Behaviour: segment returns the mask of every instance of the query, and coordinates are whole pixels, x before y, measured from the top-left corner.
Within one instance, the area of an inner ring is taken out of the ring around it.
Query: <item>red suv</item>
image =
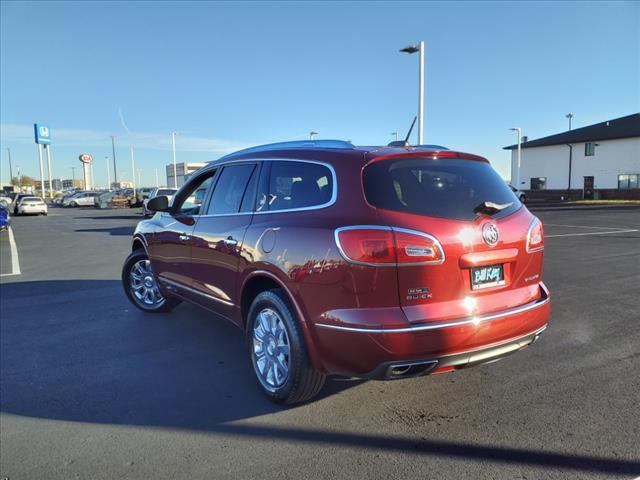
[[[275,402],[292,403],[308,400],[319,392],[328,374],[377,379],[396,379],[450,371],[493,361],[533,344],[546,327],[550,313],[549,293],[542,281],[544,239],[542,223],[527,210],[485,158],[436,146],[404,147],[357,147],[343,141],[316,141],[273,144],[241,151],[216,160],[192,175],[170,203],[166,196],[151,199],[146,208],[157,213],[150,219],[140,222],[134,234],[132,250],[123,267],[122,282],[132,304],[147,312],[167,312],[183,300],[195,303],[228,319],[246,334],[254,372],[264,392]]]

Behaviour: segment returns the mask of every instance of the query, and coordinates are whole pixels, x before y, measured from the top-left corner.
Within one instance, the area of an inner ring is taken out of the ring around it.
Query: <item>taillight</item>
[[[344,258],[353,263],[377,266],[386,266],[420,264],[441,264],[445,258],[443,249],[436,238],[422,232],[392,227],[376,226],[355,226],[339,228],[335,233],[336,244]]]
[[[534,218],[528,230],[526,240],[526,251],[529,253],[540,251],[544,249],[544,230],[542,224],[538,218]]]

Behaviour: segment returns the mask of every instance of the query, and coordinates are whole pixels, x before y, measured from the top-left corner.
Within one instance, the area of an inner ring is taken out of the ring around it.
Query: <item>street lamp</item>
[[[314,131],[310,131],[309,134],[310,140],[314,140],[314,136],[318,135],[318,132]]]
[[[508,129],[517,133],[517,164],[516,183],[516,187],[519,191],[520,187],[520,180],[521,158],[521,144],[522,132],[520,127],[516,127]]]
[[[391,135],[395,136],[395,140],[396,142],[398,141],[398,137],[399,133],[396,131],[397,132],[392,132]]]
[[[568,114],[564,116],[569,120],[569,131],[571,131],[571,122],[574,115],[573,113],[568,113]]]
[[[411,45],[398,50],[403,53],[410,54],[419,53],[419,95],[418,116],[419,120],[418,125],[418,144],[421,145],[424,143],[424,73],[424,53],[425,49],[424,45],[424,41],[420,41],[418,45]]]

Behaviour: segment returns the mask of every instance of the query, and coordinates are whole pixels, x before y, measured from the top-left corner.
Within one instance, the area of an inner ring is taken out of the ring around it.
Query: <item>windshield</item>
[[[372,205],[379,208],[422,215],[464,220],[472,220],[477,214],[477,207],[485,202],[492,202],[499,205],[507,205],[492,217],[499,218],[511,214],[520,208],[521,203],[497,172],[488,163],[470,160],[417,158],[407,159],[398,158],[374,163],[364,169],[364,188],[367,201]]]

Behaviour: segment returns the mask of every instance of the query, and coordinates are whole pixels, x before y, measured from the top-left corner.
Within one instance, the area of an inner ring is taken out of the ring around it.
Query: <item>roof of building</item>
[[[559,145],[616,139],[635,137],[640,137],[640,113],[634,114],[607,121],[584,127],[571,130],[561,133],[521,143],[521,148],[528,148],[555,145]],[[517,148],[517,144],[504,147],[505,150],[511,150]]]

